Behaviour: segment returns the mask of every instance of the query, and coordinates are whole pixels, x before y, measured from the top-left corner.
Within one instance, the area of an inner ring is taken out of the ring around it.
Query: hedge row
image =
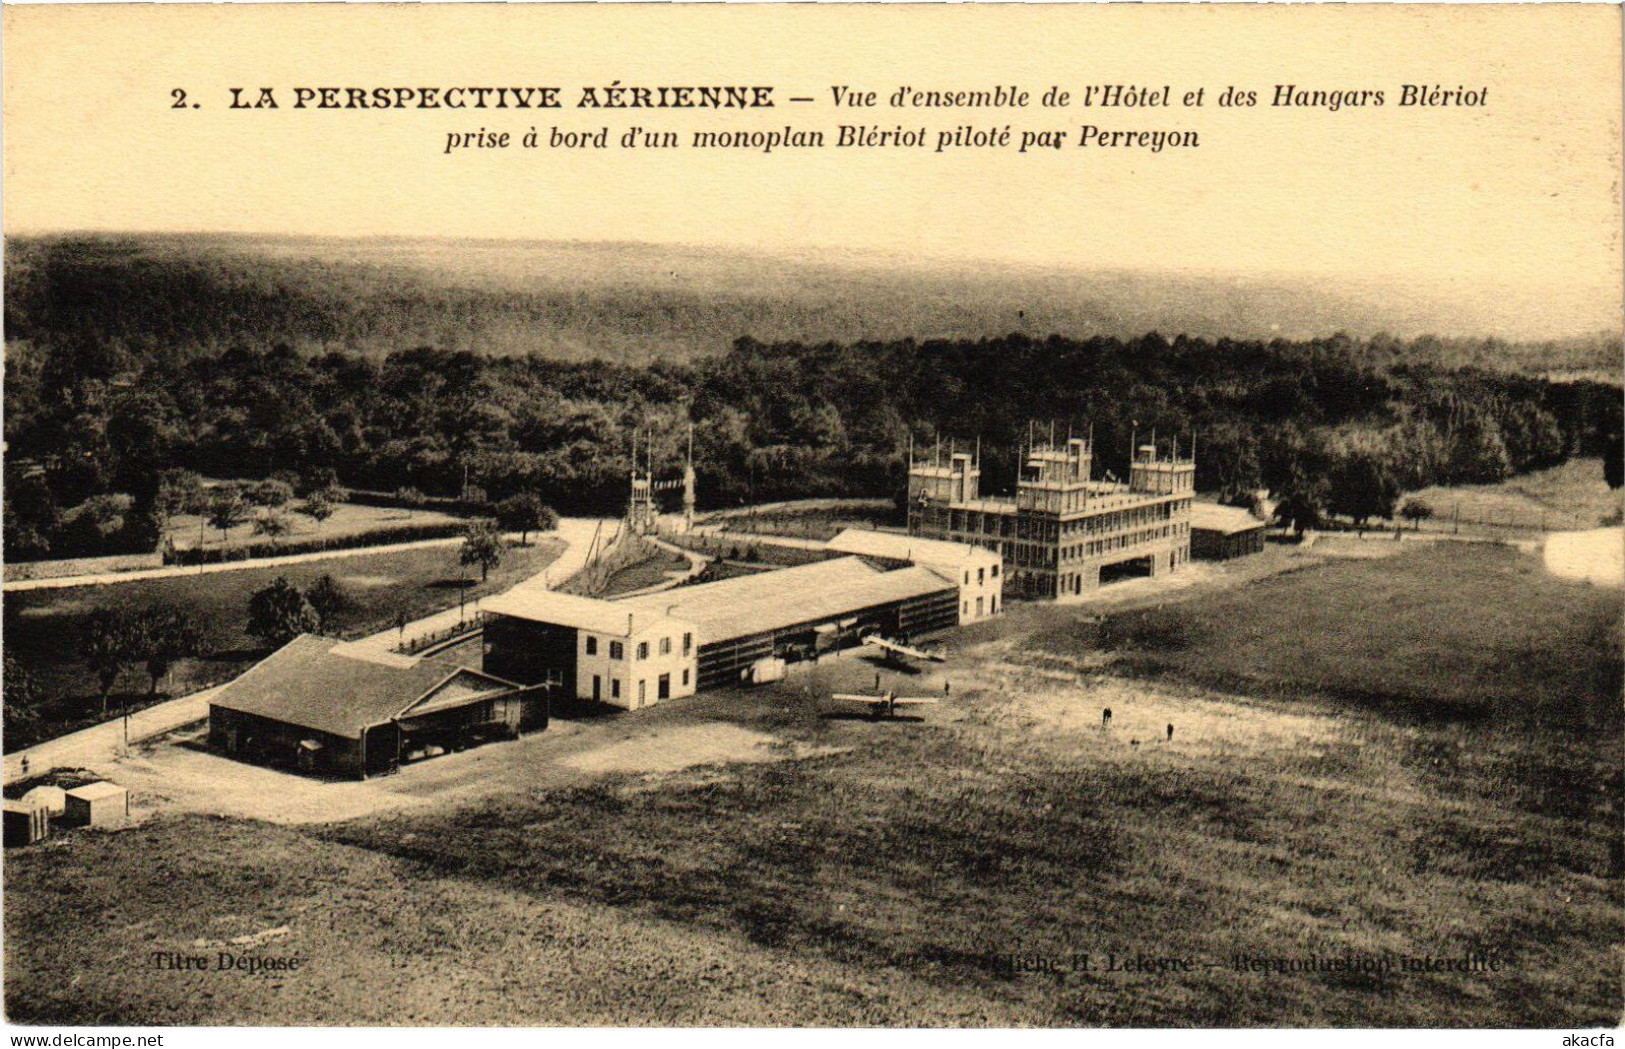
[[[191,566],[267,557],[275,557],[353,548],[362,548],[434,539],[453,538],[463,534],[467,524],[460,522],[437,522],[414,525],[409,524],[376,529],[365,533],[328,537],[317,537],[273,542],[265,540],[228,548],[183,549],[170,551],[164,560],[169,564]]]
[[[425,496],[413,502],[402,498],[397,493],[350,488],[346,488],[344,501],[356,504],[382,508],[434,510],[449,514],[472,516],[482,516],[490,514],[492,509],[488,503],[476,503],[454,497]]]

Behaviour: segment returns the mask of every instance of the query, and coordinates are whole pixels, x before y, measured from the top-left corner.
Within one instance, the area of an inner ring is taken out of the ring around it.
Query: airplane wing
[[[885,697],[865,694],[853,694],[837,693],[832,695],[832,700],[873,705],[885,702]]]
[[[945,656],[889,640],[878,635],[871,635],[863,640],[867,643],[872,644],[884,650],[917,659],[940,663],[946,661]]]
[[[937,704],[940,700],[936,697],[899,697],[893,700],[893,706],[906,706],[928,704]]]

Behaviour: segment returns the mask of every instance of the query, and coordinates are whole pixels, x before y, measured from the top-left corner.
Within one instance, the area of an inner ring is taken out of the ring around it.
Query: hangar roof
[[[456,696],[459,701],[516,690],[520,686],[478,671],[428,658],[402,668],[333,652],[339,640],[302,634],[222,688],[209,704],[348,738],[359,738],[362,729],[389,721],[419,705],[445,706],[443,696]]]
[[[632,625],[640,634],[646,630],[672,626],[663,603],[656,602],[645,608],[634,601],[621,602],[573,595],[543,588],[523,585],[500,595],[485,599],[481,606],[485,612],[616,636],[630,636],[628,615],[635,616]]]
[[[929,566],[947,566],[955,568],[969,562],[972,568],[980,561],[999,560],[996,552],[966,544],[895,533],[849,528],[839,533],[826,544],[830,550],[851,554],[899,559]]]
[[[710,644],[809,622],[832,620],[866,608],[940,592],[958,584],[933,570],[918,566],[886,571],[875,568],[856,557],[845,557],[716,582],[686,587],[612,603],[617,608],[636,607],[640,614],[664,613],[696,625],[701,644]]]
[[[1265,527],[1265,522],[1254,516],[1247,509],[1197,501],[1192,503],[1190,527],[1194,530],[1214,531],[1228,535]]]

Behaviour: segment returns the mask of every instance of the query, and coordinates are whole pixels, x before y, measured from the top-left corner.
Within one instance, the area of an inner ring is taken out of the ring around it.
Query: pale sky
[[[1621,280],[1620,9],[1606,6],[1338,7],[640,7],[190,6],[5,8],[5,219],[7,231],[194,230],[340,235],[415,235],[672,242],[788,249],[814,246],[1102,268],[1298,274],[1532,291],[1555,308],[1618,324]],[[482,150],[443,155],[447,131],[611,130],[711,128],[834,130],[843,123],[939,128],[960,125],[1041,129],[1196,129],[1200,148],[1159,152],[1069,147],[1024,155],[998,150],[625,151]],[[317,112],[291,109],[294,86],[388,86],[560,85],[569,108],[532,114],[464,111]],[[779,107],[751,113],[574,109],[580,87],[622,84],[773,84]],[[836,83],[888,95],[898,87],[966,89],[1013,83],[1034,93],[1023,111],[837,110],[828,99]],[[1118,82],[1207,91],[1202,109],[1042,109],[1043,89]],[[1331,112],[1268,107],[1274,85],[1385,91],[1387,106]],[[1397,94],[1405,82],[1489,89],[1484,108],[1398,108]],[[280,111],[227,112],[228,87],[276,87]],[[1216,96],[1229,84],[1260,92],[1258,108],[1220,109]],[[200,109],[170,109],[175,87]]]

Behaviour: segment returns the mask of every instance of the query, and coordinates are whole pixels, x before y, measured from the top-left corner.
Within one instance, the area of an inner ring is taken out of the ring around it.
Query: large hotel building
[[[968,452],[918,461],[909,453],[908,525],[910,534],[995,549],[1003,557],[1008,595],[1032,599],[1062,599],[1082,595],[1107,580],[1127,575],[1158,575],[1177,570],[1189,561],[1191,509],[1194,493],[1194,456],[1162,455],[1154,444],[1136,448],[1127,483],[1092,479],[1092,441],[1069,437],[1064,443],[1036,440],[1026,453],[1014,497],[983,497],[980,492],[980,462]]]

